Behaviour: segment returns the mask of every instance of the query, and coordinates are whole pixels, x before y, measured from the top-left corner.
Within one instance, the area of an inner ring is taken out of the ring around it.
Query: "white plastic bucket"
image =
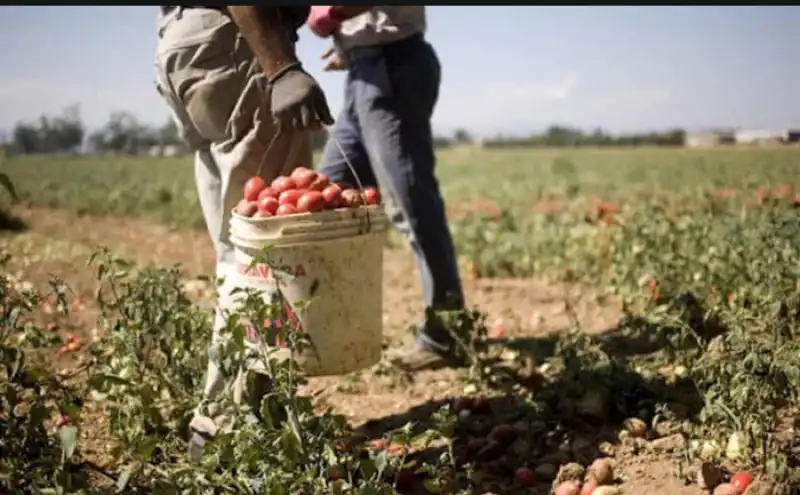
[[[294,357],[308,376],[341,375],[368,367],[380,361],[382,350],[382,276],[383,252],[388,221],[381,205],[281,217],[248,218],[233,214],[230,227],[231,241],[235,248],[236,272],[226,276],[224,287],[254,288],[262,291],[269,303],[281,302],[291,316],[309,336],[315,348]],[[270,247],[265,256],[266,262],[249,269],[253,259],[266,247]],[[288,357],[288,349],[278,349],[274,355],[279,358]],[[264,371],[260,362],[253,366],[253,371]]]

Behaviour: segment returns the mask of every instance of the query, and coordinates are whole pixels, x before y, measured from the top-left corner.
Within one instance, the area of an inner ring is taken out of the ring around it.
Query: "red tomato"
[[[274,191],[278,194],[291,189],[297,188],[295,180],[290,177],[281,176],[277,178],[272,182],[271,187]]]
[[[348,207],[354,208],[363,205],[363,198],[360,193],[360,192],[354,189],[347,189],[342,192],[343,203]]]
[[[745,472],[739,472],[732,477],[730,483],[739,494],[744,493],[752,482],[754,477],[749,473]]]
[[[585,482],[582,487],[580,494],[583,495],[592,495],[592,494],[598,486],[597,481],[591,478]]]
[[[579,495],[581,487],[579,483],[574,481],[567,481],[562,483],[555,488],[553,492],[554,495]]]
[[[246,217],[251,217],[255,214],[258,209],[256,203],[249,201],[246,199],[242,199],[237,206],[235,210],[237,214]]]
[[[302,194],[302,195],[297,202],[297,209],[301,212],[316,212],[321,211],[327,206],[322,192],[310,190]]]
[[[298,201],[305,191],[292,188],[281,193],[278,199],[280,205],[289,204],[296,207]]]
[[[526,467],[519,467],[515,472],[514,478],[516,483],[521,486],[527,487],[535,485],[535,478],[534,474],[532,470]]]
[[[258,200],[260,200],[266,197],[270,197],[277,198],[278,195],[272,187],[266,186],[265,187],[258,195]]]
[[[326,176],[322,175],[318,175],[314,180],[309,186],[309,189],[317,191],[322,191],[330,184],[330,180]]]
[[[274,215],[277,210],[279,206],[279,200],[273,197],[268,196],[263,198],[259,199],[258,204],[257,202],[259,213],[267,213],[270,215]]]
[[[387,454],[388,453],[390,457],[401,457],[407,454],[407,449],[405,445],[396,443],[388,444],[387,450]]]
[[[296,209],[293,205],[289,204],[281,204],[278,208],[276,212],[276,216],[290,215],[298,213]]]
[[[377,438],[379,439],[374,439],[369,441],[369,448],[372,450],[378,450],[385,449],[386,447],[386,440],[383,438]]]
[[[337,467],[333,467],[329,469],[328,474],[328,479],[331,481],[336,481],[342,478],[341,470]]]
[[[330,184],[322,190],[322,194],[328,207],[331,208],[338,208],[342,203],[342,195],[341,197],[342,189],[336,184]]]
[[[307,175],[309,171],[310,172],[314,172],[313,170],[307,167],[301,166],[297,166],[289,175],[289,177],[296,179],[301,176]]]
[[[256,176],[251,178],[245,183],[244,190],[244,198],[249,201],[253,201],[257,200],[259,193],[263,190],[266,185],[264,181],[261,177]]]
[[[379,191],[374,187],[368,187],[364,189],[363,196],[364,200],[367,205],[375,205],[379,204],[381,199]]]
[[[305,167],[299,167],[292,172],[291,177],[295,182],[297,188],[307,188],[317,179],[317,175],[314,171],[309,169]]]
[[[264,211],[258,210],[253,216],[253,218],[267,218],[272,217],[275,215],[274,214]]]

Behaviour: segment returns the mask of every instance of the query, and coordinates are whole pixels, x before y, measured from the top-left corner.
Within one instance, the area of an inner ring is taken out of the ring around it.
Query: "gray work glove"
[[[274,119],[281,130],[317,130],[323,125],[331,125],[334,121],[329,109],[325,96],[315,79],[302,69],[298,62],[285,68],[270,78],[269,82],[271,86],[271,108]]]

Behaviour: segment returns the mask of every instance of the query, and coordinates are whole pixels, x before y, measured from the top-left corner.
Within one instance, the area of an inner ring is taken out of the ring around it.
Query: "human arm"
[[[280,128],[299,130],[318,129],[321,124],[330,125],[333,121],[325,96],[315,79],[305,72],[295,54],[294,44],[287,35],[277,7],[234,6],[227,6],[232,19],[239,29],[258,62],[271,87],[270,98],[270,105],[273,117]]]
[[[364,13],[370,10],[374,6],[331,6],[331,8],[335,17],[340,19],[345,20],[355,17]]]
[[[272,78],[291,67],[300,65],[295,55],[293,47],[284,30],[285,28],[280,19],[278,7],[260,7],[243,5],[235,6],[228,4],[227,8],[234,22],[247,42],[251,50],[259,62],[264,73],[268,78]]]
[[[333,34],[340,26],[342,22],[362,14],[370,10],[373,6],[312,6],[307,23],[312,32],[318,36],[323,37],[327,37]]]

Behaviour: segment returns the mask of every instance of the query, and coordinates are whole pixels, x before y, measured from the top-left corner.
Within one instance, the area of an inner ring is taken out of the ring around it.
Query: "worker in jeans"
[[[296,30],[306,22],[309,7],[199,6],[162,6],[158,24],[158,41],[155,63],[158,90],[165,100],[184,139],[195,155],[195,176],[201,209],[216,252],[217,276],[224,277],[234,270],[233,248],[228,234],[231,211],[242,197],[245,181],[258,174],[267,182],[302,165],[312,164],[311,132],[333,123],[325,97],[314,78],[304,71],[295,54]],[[223,382],[217,356],[221,328],[226,324],[222,308],[228,303],[222,300],[217,304],[212,345],[203,396],[210,400],[220,392]],[[190,458],[196,460],[202,454],[205,443],[216,431],[214,414],[201,404],[191,423]],[[250,402],[256,405],[269,385],[266,375],[255,380],[259,393],[250,393]],[[230,291],[223,286],[220,291],[221,299]],[[240,371],[239,384],[245,372]]]
[[[344,105],[325,148],[320,171],[336,182],[355,184],[346,161],[353,165],[365,186],[378,185],[384,194],[395,226],[410,242],[421,277],[427,316],[413,345],[394,356],[394,363],[410,371],[455,363],[453,339],[436,313],[440,311],[462,310],[464,303],[455,251],[445,216],[445,208],[435,173],[435,157],[431,121],[440,86],[440,65],[433,48],[425,41],[426,18],[424,6],[313,6],[308,21],[309,28],[320,37],[333,37],[333,47],[322,56],[328,60],[325,70],[348,70]]]

